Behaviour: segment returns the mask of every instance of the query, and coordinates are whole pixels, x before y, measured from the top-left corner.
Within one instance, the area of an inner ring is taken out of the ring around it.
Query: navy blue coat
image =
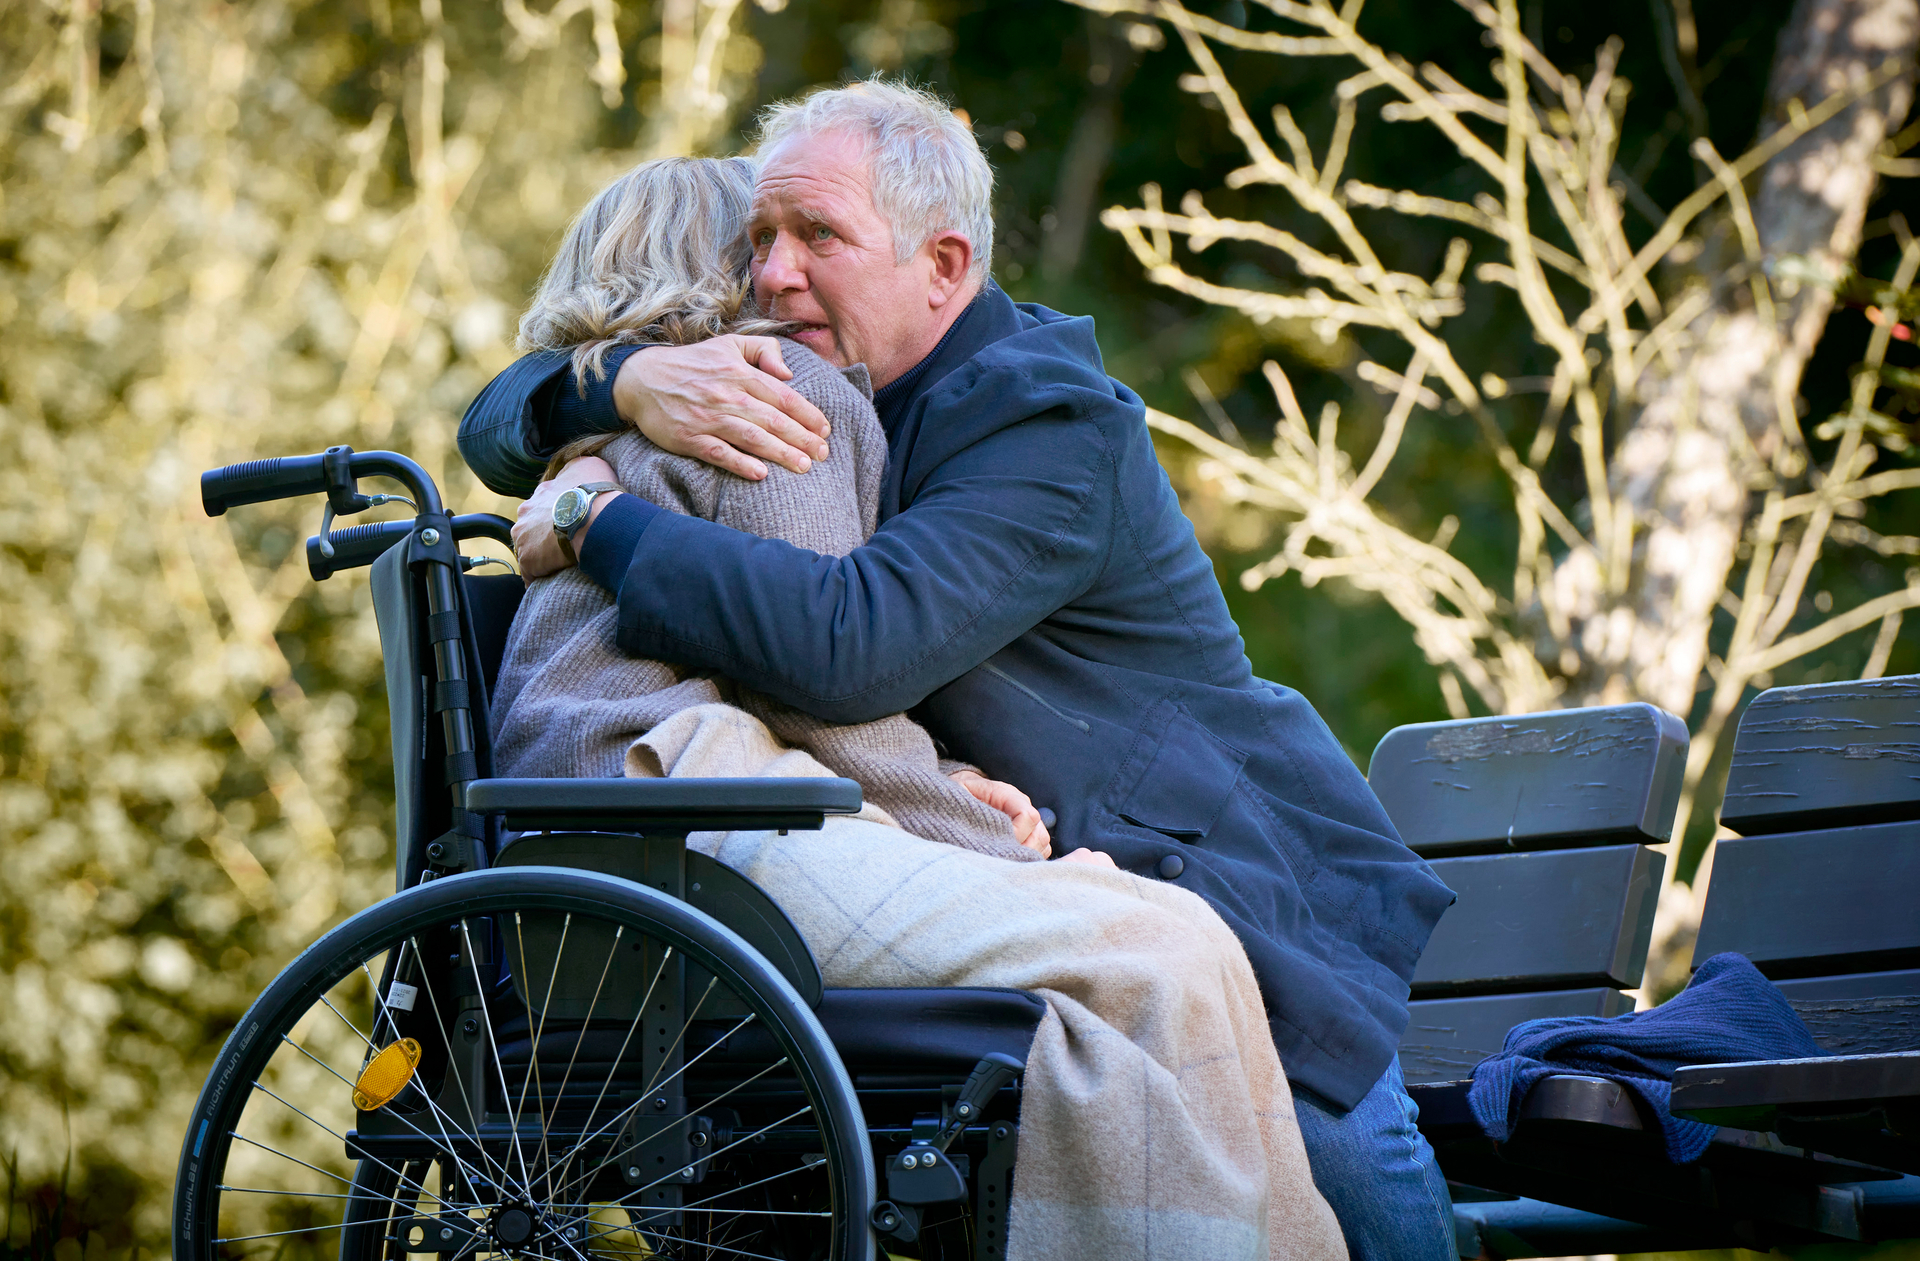
[[[856,722],[910,709],[954,755],[1020,787],[1056,812],[1055,853],[1091,845],[1136,874],[1170,879],[1206,898],[1241,938],[1258,975],[1276,1046],[1291,1080],[1342,1109],[1357,1104],[1386,1069],[1406,1025],[1409,981],[1432,928],[1453,895],[1400,841],[1376,798],[1311,705],[1295,691],[1256,679],[1207,558],[1156,458],[1138,396],[1104,374],[1091,320],[1015,303],[990,285],[922,364],[875,398],[891,447],[877,534],[845,558],[827,557],[677,514],[630,507],[626,526],[589,534],[583,566],[617,576],[597,547],[631,548],[619,594],[621,646],[633,653],[715,670],[829,720]],[[565,356],[528,356],[476,399],[460,427],[459,448],[484,482],[507,493],[525,493],[555,435],[541,431]],[[600,387],[596,423],[614,428],[609,388]]]

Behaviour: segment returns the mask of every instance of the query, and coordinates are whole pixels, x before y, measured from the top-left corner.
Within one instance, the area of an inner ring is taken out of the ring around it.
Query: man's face
[[[793,138],[767,155],[760,174],[749,228],[755,293],[762,311],[770,317],[807,323],[794,337],[837,366],[866,363],[877,387],[899,377],[929,352],[940,326],[940,304],[928,300],[936,287],[931,251],[923,248],[904,264],[896,264],[892,228],[873,204],[868,163],[857,140],[843,133]]]

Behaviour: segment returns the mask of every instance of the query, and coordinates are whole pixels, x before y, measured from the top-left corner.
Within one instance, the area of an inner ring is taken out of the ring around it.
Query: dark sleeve
[[[1106,563],[1115,467],[1104,437],[1093,423],[1042,416],[989,435],[936,468],[911,506],[886,522],[866,544],[843,557],[826,556],[665,511],[608,533],[634,539],[628,568],[618,587],[620,646],[627,652],[716,670],[829,721],[864,722],[907,709],[978,664],[1085,591]],[[603,517],[588,538],[589,549],[598,544]]]
[[[568,351],[544,351],[523,356],[490,382],[467,410],[458,430],[457,443],[464,460],[486,486],[498,493],[525,498],[537,486],[551,453],[575,438],[596,433],[619,432],[621,424],[612,399],[613,380],[625,358],[640,347],[615,347],[605,356],[605,372],[597,382],[589,378],[584,398],[578,391],[570,370],[571,357]]]

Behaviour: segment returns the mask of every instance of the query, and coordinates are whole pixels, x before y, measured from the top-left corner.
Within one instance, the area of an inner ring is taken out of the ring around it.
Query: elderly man
[[[763,121],[752,237],[755,294],[764,313],[804,325],[796,338],[836,364],[866,363],[891,450],[877,533],[845,558],[822,556],[658,509],[633,496],[600,492],[569,537],[583,571],[617,595],[623,649],[714,670],[829,720],[860,722],[911,708],[952,754],[1022,787],[1056,814],[1056,853],[1088,846],[1135,874],[1176,882],[1205,897],[1239,936],[1256,971],[1316,1179],[1358,1258],[1450,1260],[1453,1240],[1446,1187],[1417,1128],[1396,1060],[1412,970],[1451,893],[1402,845],[1374,796],[1309,704],[1294,691],[1255,679],[1213,573],[1152,450],[1138,396],[1104,374],[1090,321],[1011,301],[989,278],[991,172],[969,130],[928,94],[873,81],[772,108]],[[462,421],[460,449],[488,486],[530,498],[517,533],[523,563],[533,575],[566,563],[549,523],[561,490],[605,477],[605,465],[583,460],[535,491],[546,453],[584,433],[632,424],[657,444],[754,478],[766,474],[758,456],[803,473],[831,439],[822,417],[793,392],[771,339],[729,337],[608,357],[608,381],[582,398],[569,387],[565,356],[529,355],[492,382]]]

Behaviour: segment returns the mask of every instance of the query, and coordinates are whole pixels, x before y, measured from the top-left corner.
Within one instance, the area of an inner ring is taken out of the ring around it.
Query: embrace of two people
[[[992,173],[969,128],[931,94],[876,79],[769,109],[754,159],[660,159],[616,179],[576,219],[520,328],[525,356],[485,389],[460,426],[460,451],[489,487],[526,498],[514,538],[530,589],[512,630],[493,708],[498,773],[535,776],[843,775],[861,783],[866,808],[813,834],[732,833],[689,840],[761,885],[793,918],[832,986],[1009,986],[1046,1000],[1026,1072],[1008,1254],[1012,1258],[1452,1258],[1452,1221],[1445,1183],[1416,1127],[1396,1057],[1414,965],[1450,894],[1398,838],[1364,780],[1302,696],[1254,677],[1215,577],[1154,454],[1138,397],[1104,373],[1090,321],[1011,301],[990,279]]]

